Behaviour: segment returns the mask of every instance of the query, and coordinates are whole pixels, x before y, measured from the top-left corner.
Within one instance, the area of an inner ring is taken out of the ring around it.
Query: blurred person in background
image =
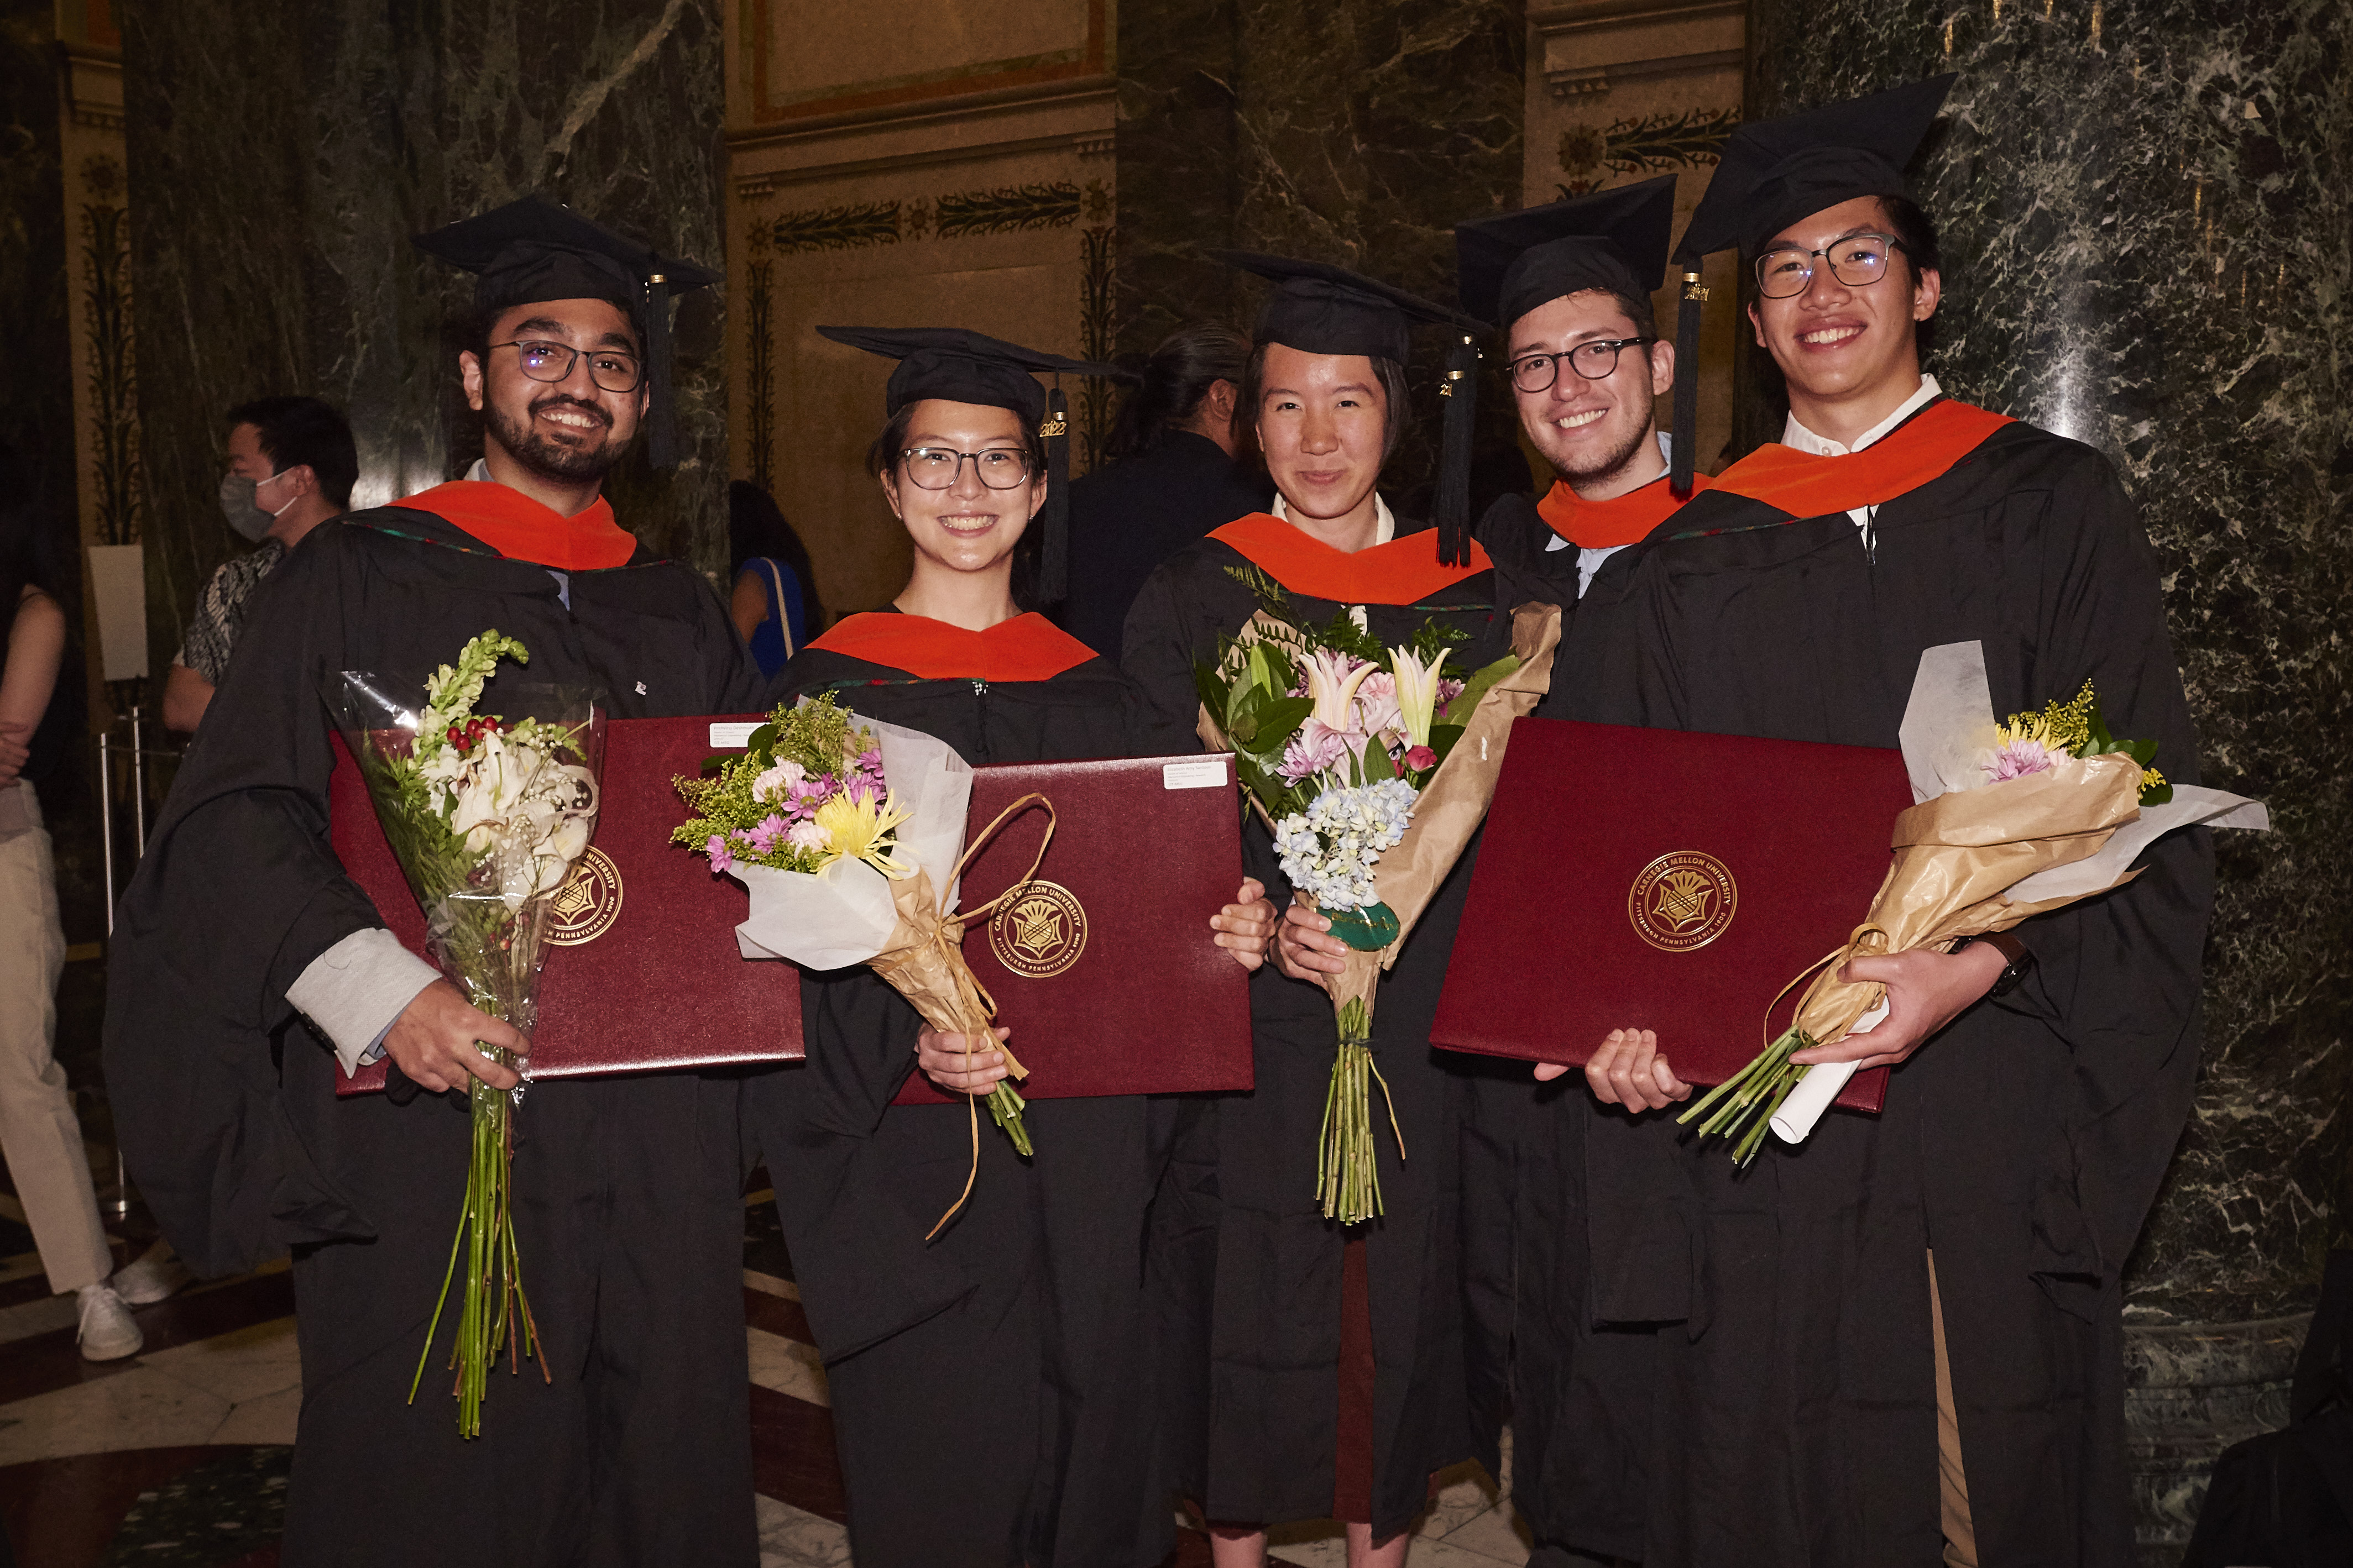
[[[56,994],[66,952],[50,840],[34,786],[56,768],[74,728],[76,680],[60,678],[70,639],[68,608],[78,598],[68,580],[63,533],[33,506],[26,469],[11,450],[0,446],[0,1146],[53,1293],[77,1293],[80,1352],[89,1361],[122,1360],[142,1349],[143,1334],[124,1303],[162,1300],[174,1282],[158,1283],[156,1268],[139,1264],[117,1277],[97,1205],[87,1153],[64,1071],[55,1060]]]
[[[1142,381],[1126,397],[1106,447],[1111,462],[1071,485],[1071,580],[1061,618],[1067,630],[1106,658],[1118,658],[1127,614],[1143,584],[1166,557],[1227,522],[1266,509],[1272,496],[1271,484],[1235,462],[1234,411],[1251,342],[1245,335],[1220,322],[1198,321],[1184,324],[1160,342],[1146,363]]]
[[[756,484],[737,479],[730,484],[729,514],[731,575],[730,615],[758,664],[763,678],[771,678],[806,644],[810,634],[825,627],[825,614],[816,594],[814,574],[807,551],[769,493]]]
[[[223,563],[211,577],[168,674],[163,698],[163,716],[169,730],[194,733],[225,673],[253,591],[312,529],[347,510],[357,471],[355,447],[349,426],[337,409],[313,397],[281,395],[256,399],[228,411],[228,466],[220,486],[220,505],[230,528],[260,547]]]

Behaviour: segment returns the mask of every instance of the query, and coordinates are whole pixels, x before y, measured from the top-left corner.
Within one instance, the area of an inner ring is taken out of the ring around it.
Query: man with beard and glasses
[[[487,628],[520,638],[532,655],[524,679],[593,686],[617,718],[689,715],[755,707],[760,685],[716,593],[691,568],[659,558],[622,530],[598,490],[644,423],[657,465],[671,460],[666,365],[669,294],[718,279],[533,197],[420,237],[421,248],[479,275],[477,334],[458,366],[469,403],[485,415],[483,475],[352,516],[311,539],[269,578],[121,910],[110,967],[105,1063],[129,1167],[167,1235],[199,1273],[229,1274],[292,1250],[304,1388],[283,1551],[288,1564],[751,1564],[756,1561],[740,1274],[742,1172],[735,1080],[686,1071],[536,1083],[513,1150],[514,1226],[546,1368],[493,1379],[478,1440],[461,1441],[445,1371],[408,1399],[468,1178],[470,1080],[511,1089],[519,1079],[476,1047],[528,1046],[401,946],[329,847],[331,727],[319,684],[342,669],[368,669],[411,689]],[[389,1055],[387,1093],[337,1100],[336,1073]]]
[[[1535,1540],[1532,1568],[1594,1562],[1585,1552],[1639,1558],[1643,1543],[1656,1334],[1690,1317],[1688,1182],[1676,1165],[1672,1121],[1624,1116],[1577,1086],[1532,1083],[1520,1064],[1459,1058],[1473,1085],[1462,1134],[1462,1254],[1472,1405],[1484,1461],[1496,1468],[1504,1422],[1513,1429],[1513,1498]],[[1567,609],[1551,690],[1535,711],[1543,718],[1623,723],[1630,715],[1606,705],[1632,644],[1626,630],[1644,559],[1678,531],[1667,440],[1659,432],[1653,406],[1675,382],[1676,347],[1658,339],[1650,299],[1666,270],[1676,180],[1671,176],[1458,225],[1459,293],[1465,308],[1499,324],[1522,430],[1558,476],[1541,500],[1506,495],[1487,511],[1479,531],[1513,597],[1556,601]]]

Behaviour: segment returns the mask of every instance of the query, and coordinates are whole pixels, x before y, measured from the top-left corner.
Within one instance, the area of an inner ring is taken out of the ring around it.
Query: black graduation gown
[[[1345,1229],[1323,1217],[1314,1187],[1317,1144],[1337,1040],[1333,1007],[1322,988],[1283,977],[1271,962],[1252,977],[1255,1090],[1188,1101],[1156,1230],[1158,1279],[1172,1356],[1165,1387],[1176,1450],[1178,1481],[1215,1521],[1269,1522],[1328,1516],[1334,1504]],[[1376,1110],[1383,1215],[1361,1228],[1369,1288],[1374,1368],[1372,1526],[1377,1539],[1400,1531],[1424,1506],[1430,1472],[1472,1457],[1465,1401],[1457,1233],[1459,1133],[1464,1083],[1455,1055],[1431,1049],[1428,1036],[1475,857],[1475,839],[1435,898],[1377,994],[1372,1048],[1393,1097],[1406,1159]],[[1171,722],[1191,730],[1199,707],[1192,670],[1252,616],[1257,599],[1227,572],[1248,562],[1222,541],[1207,537],[1174,554],[1147,582],[1128,618],[1124,663]],[[1510,615],[1497,613],[1495,574],[1482,571],[1413,605],[1366,605],[1370,630],[1393,644],[1434,617],[1470,632],[1448,665],[1472,669],[1509,651]],[[1262,823],[1248,817],[1244,854],[1279,907],[1291,901]],[[1340,606],[1294,594],[1300,614],[1324,620]],[[1428,526],[1399,519],[1400,537]]]
[[[740,710],[757,699],[756,679],[714,593],[691,571],[639,551],[625,567],[570,573],[568,610],[548,569],[497,555],[438,516],[385,508],[323,527],[267,582],[120,910],[111,953],[104,1062],[129,1170],[170,1238],[200,1274],[230,1273],[293,1248],[304,1393],[285,1535],[287,1563],[752,1563],[755,1557],[740,1277],[742,1162],[735,1079],[691,1073],[534,1083],[515,1118],[515,1230],[552,1386],[533,1369],[491,1379],[480,1439],[460,1441],[444,1371],[429,1370],[413,1406],[406,1397],[462,1205],[470,1121],[460,1096],[335,1098],[332,1053],[295,1017],[285,992],[313,959],[351,932],[384,923],[328,847],[329,721],[320,682],[345,668],[420,681],[484,628],[520,637],[532,653],[526,679],[594,684],[618,718]]]
[[[1037,1153],[1025,1163],[982,1110],[978,1174],[966,1206],[934,1243],[923,1239],[964,1185],[973,1148],[965,1107],[889,1105],[913,1066],[919,1016],[889,984],[864,967],[804,977],[807,1063],[759,1075],[747,1083],[746,1116],[774,1176],[786,1247],[829,1380],[853,1551],[862,1568],[1147,1568],[1173,1547],[1173,1519],[1149,1387],[1153,1351],[1142,1289],[1145,1223],[1166,1146],[1166,1112],[1143,1097],[1032,1100],[1025,1116]],[[860,714],[935,735],[973,764],[1164,754],[1182,749],[1113,666],[1095,658],[1044,681],[930,680],[815,646],[787,663],[772,695],[781,700],[833,690]]]
[[[1704,1210],[1704,1283],[1686,1331],[1661,1333],[1657,1447],[1645,1563],[1883,1567],[1939,1561],[1936,1439],[1926,1252],[1934,1250],[1976,1538],[1988,1568],[2042,1564],[2122,1568],[2134,1560],[2122,1405],[2121,1272],[2189,1111],[2196,1068],[2200,955],[2213,892],[2210,834],[2172,834],[2144,853],[2137,882],[2020,927],[2037,966],[2017,993],[1979,1003],[1894,1072],[1883,1116],[1832,1112],[1799,1147],[1773,1143],[1741,1174],[1718,1144],[1690,1148],[1683,1162]],[[1981,640],[1998,716],[2071,697],[2090,678],[2115,732],[2159,742],[2159,764],[2176,782],[2196,783],[2198,750],[2165,626],[2155,557],[2107,462],[2084,447],[2022,424],[2005,424],[1936,479],[1878,508],[1872,552],[1844,512],[1805,521],[1721,489],[1698,496],[1629,567],[1630,703],[1641,721],[1672,728],[1893,747],[1920,651],[1943,643]]]
[[[1512,1429],[1513,1500],[1537,1542],[1637,1560],[1643,1552],[1660,1328],[1690,1318],[1703,1228],[1671,1117],[1633,1117],[1595,1100],[1579,1072],[1538,1085],[1525,1063],[1462,1057],[1469,1089],[1462,1133],[1462,1237],[1467,1374],[1479,1457],[1495,1470],[1504,1426]],[[1555,535],[1527,496],[1505,496],[1488,510],[1478,530],[1504,581],[1504,602],[1558,603],[1565,617],[1550,690],[1534,711],[1538,718],[1620,723],[1640,721],[1630,699],[1633,643],[1625,627],[1631,589],[1652,542],[1635,543],[1607,557],[1580,599],[1576,549],[1546,550]],[[1670,518],[1653,536],[1670,535],[1683,525]]]
[[[1069,632],[1109,659],[1120,658],[1124,625],[1134,597],[1153,571],[1175,552],[1229,521],[1264,508],[1271,498],[1271,483],[1240,466],[1207,436],[1172,429],[1152,448],[1094,471],[1072,482],[1070,494],[1071,555],[1068,595],[1060,619]]]

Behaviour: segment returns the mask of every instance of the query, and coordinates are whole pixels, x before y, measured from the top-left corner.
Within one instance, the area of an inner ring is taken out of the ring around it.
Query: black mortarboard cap
[[[638,328],[646,360],[649,395],[647,419],[649,459],[656,468],[671,466],[678,457],[671,394],[669,301],[679,292],[720,282],[722,274],[690,261],[668,257],[535,194],[413,238],[417,248],[477,276],[476,307],[485,314],[520,305],[567,299],[599,299],[626,310]]]
[[[1134,382],[1136,374],[1117,366],[1038,351],[961,329],[899,329],[818,326],[814,331],[830,341],[897,361],[885,389],[886,417],[919,400],[934,399],[1007,408],[1044,438],[1048,458],[1049,494],[1040,514],[1038,596],[1048,604],[1067,596],[1068,413],[1060,387],[1042,387],[1031,374],[1089,375]]]
[[[1704,291],[1696,284],[1702,258],[1737,246],[1744,260],[1752,258],[1788,224],[1855,197],[1911,195],[1903,171],[1926,136],[1957,74],[1949,73],[1849,100],[1740,127],[1730,136],[1702,200],[1675,250],[1675,261],[1684,268],[1684,292],[1679,311],[1677,378],[1671,482],[1678,494],[1687,493],[1691,483],[1696,395],[1698,321]]]
[[[1253,335],[1256,344],[1279,343],[1309,353],[1383,358],[1402,363],[1410,358],[1410,327],[1417,322],[1442,325],[1452,331],[1441,395],[1449,399],[1441,426],[1440,460],[1431,504],[1440,561],[1451,565],[1469,563],[1469,468],[1475,425],[1477,335],[1488,331],[1486,324],[1469,315],[1335,265],[1241,251],[1212,250],[1210,257],[1277,284],[1261,309]]]
[[[1519,317],[1552,300],[1596,289],[1645,300],[1665,280],[1677,177],[1666,174],[1651,180],[1458,224],[1455,227],[1460,298],[1465,309],[1507,332]]]

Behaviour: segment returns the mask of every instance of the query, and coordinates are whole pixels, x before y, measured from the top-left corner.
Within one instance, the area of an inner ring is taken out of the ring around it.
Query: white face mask
[[[233,530],[247,541],[258,542],[267,536],[275,520],[300,500],[299,493],[275,510],[264,510],[257,501],[257,487],[286,476],[284,469],[259,481],[234,474],[224,476],[219,488],[219,502],[226,520]]]

